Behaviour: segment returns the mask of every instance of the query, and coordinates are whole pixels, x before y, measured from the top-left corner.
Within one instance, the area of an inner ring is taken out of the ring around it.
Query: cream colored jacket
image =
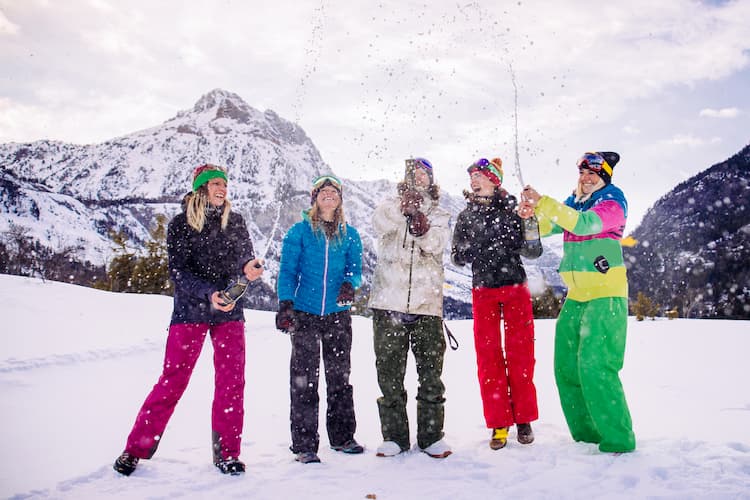
[[[430,228],[422,237],[415,237],[409,233],[406,220],[400,209],[400,201],[398,197],[390,198],[376,208],[373,217],[373,226],[378,239],[377,262],[373,277],[369,304],[370,308],[442,317],[444,273],[443,264],[443,252],[450,240],[449,213],[426,195],[421,208],[430,222]]]

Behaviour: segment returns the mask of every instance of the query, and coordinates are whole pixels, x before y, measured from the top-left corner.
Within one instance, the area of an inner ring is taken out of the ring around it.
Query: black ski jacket
[[[240,301],[231,312],[218,311],[211,306],[210,297],[215,291],[222,290],[231,282],[243,274],[243,268],[246,263],[254,258],[253,246],[243,219],[240,214],[231,211],[226,229],[221,229],[221,211],[210,207],[206,213],[206,221],[202,231],[198,232],[187,223],[187,216],[184,211],[173,218],[168,225],[167,246],[170,276],[174,284],[174,308],[170,324],[199,323],[217,324],[232,321],[244,321],[243,309]]]
[[[466,191],[467,206],[458,216],[453,235],[451,258],[454,264],[461,266],[471,263],[473,276],[472,283],[474,288],[486,287],[495,288],[524,283],[527,279],[520,255],[525,245],[522,220],[515,212],[516,198],[503,189],[498,189],[492,198],[479,197]]]

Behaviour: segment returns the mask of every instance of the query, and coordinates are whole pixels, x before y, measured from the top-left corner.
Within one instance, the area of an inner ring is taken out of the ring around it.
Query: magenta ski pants
[[[142,405],[127,441],[125,451],[139,458],[151,458],[155,452],[168,422],[189,381],[205,340],[206,333],[210,332],[214,353],[215,383],[212,411],[212,434],[214,461],[239,457],[244,414],[244,387],[245,349],[244,322],[233,321],[212,326],[206,323],[170,325],[162,374]]]

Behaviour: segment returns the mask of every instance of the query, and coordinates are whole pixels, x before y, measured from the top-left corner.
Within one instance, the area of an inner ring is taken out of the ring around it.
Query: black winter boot
[[[124,451],[116,460],[113,465],[114,470],[123,475],[128,476],[135,470],[137,465],[140,459]]]
[[[245,472],[245,464],[239,460],[229,458],[231,459],[222,460],[215,462],[214,465],[224,474],[235,475],[239,475]]]

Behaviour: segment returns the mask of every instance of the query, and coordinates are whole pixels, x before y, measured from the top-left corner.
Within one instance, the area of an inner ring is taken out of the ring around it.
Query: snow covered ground
[[[110,466],[121,450],[139,407],[160,372],[171,301],[169,297],[116,294],[71,285],[0,275],[0,313],[5,320],[0,337],[0,498],[102,499],[107,498],[413,499],[560,498],[750,498],[750,322],[695,320],[631,321],[623,381],[631,409],[638,446],[636,453],[617,456],[599,453],[595,446],[571,441],[560,408],[552,372],[553,320],[537,320],[537,383],[541,419],[534,424],[537,441],[528,447],[517,444],[513,430],[506,449],[494,452],[487,447],[489,432],[484,427],[477,382],[470,320],[449,323],[462,346],[446,354],[446,437],[455,453],[443,461],[415,451],[388,460],[373,454],[380,441],[371,321],[355,317],[352,379],[358,420],[357,439],[368,448],[362,456],[347,456],[329,450],[324,432],[321,438],[321,464],[299,465],[288,450],[288,337],[274,330],[273,313],[247,310],[246,416],[242,459],[247,463],[247,474],[235,477],[222,476],[211,464],[210,405],[212,394],[211,344],[207,342],[192,380],[169,425],[157,454],[129,477],[117,475]],[[410,397],[409,410],[414,422],[416,384],[411,357],[407,380]]]

